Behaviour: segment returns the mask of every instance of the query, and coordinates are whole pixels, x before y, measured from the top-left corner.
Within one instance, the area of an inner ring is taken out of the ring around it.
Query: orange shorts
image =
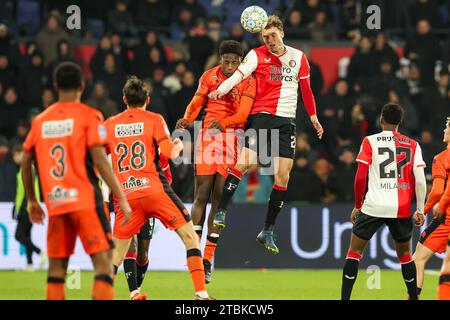
[[[239,149],[239,140],[234,130],[231,130],[214,135],[210,135],[204,127],[200,133],[196,141],[195,162],[195,175],[213,175],[218,173],[227,178],[228,173],[227,169],[234,167],[237,161]]]
[[[428,226],[422,233],[419,240],[420,243],[429,249],[435,252],[441,253],[445,252],[450,235],[450,224],[448,220],[442,223],[435,219],[434,218]]]
[[[86,253],[90,255],[111,249],[113,246],[111,231],[111,227],[103,208],[102,206],[100,210],[93,209],[77,211],[49,217],[47,236],[47,253],[50,258],[67,258],[74,253],[74,250],[77,236],[79,236]]]
[[[159,193],[136,199],[128,200],[132,210],[131,218],[126,225],[122,225],[124,217],[120,207],[115,206],[116,216],[114,226],[114,237],[120,239],[128,239],[139,233],[144,224],[148,222],[148,218],[153,217],[159,219],[169,230],[175,230],[183,226],[191,220],[189,213],[185,208],[182,202],[174,192],[170,188],[170,191]]]

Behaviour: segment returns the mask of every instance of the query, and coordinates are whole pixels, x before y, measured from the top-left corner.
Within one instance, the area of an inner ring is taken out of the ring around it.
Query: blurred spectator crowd
[[[351,41],[356,49],[353,55],[339,62],[339,79],[326,91],[320,67],[311,60],[311,81],[318,108],[319,118],[325,130],[324,140],[318,141],[304,111],[300,94],[297,121],[298,132],[295,161],[288,190],[290,202],[345,202],[353,200],[353,180],[356,169],[355,159],[362,137],[379,131],[378,118],[380,109],[385,102],[398,102],[405,108],[406,114],[401,131],[417,139],[421,143],[430,181],[432,157],[443,149],[442,136],[446,117],[450,115],[450,0],[370,0],[154,0],[84,1],[62,0],[0,0],[0,201],[13,201],[16,175],[20,161],[17,157],[32,118],[56,100],[52,85],[53,69],[64,60],[81,63],[86,71],[87,87],[82,98],[84,102],[100,110],[106,118],[124,110],[121,89],[128,74],[134,74],[146,80],[151,96],[149,110],[162,114],[172,131],[195,92],[198,79],[202,72],[218,63],[217,48],[222,39],[233,39],[241,42],[246,52],[262,42],[257,36],[243,31],[239,23],[240,14],[245,7],[254,4],[264,7],[267,12],[280,15],[285,23],[285,41],[299,44],[308,56],[309,52],[301,43],[312,45],[333,41]],[[253,166],[235,197],[236,202],[265,202],[271,190],[272,178],[261,174],[263,168]],[[193,201],[192,164],[172,166],[175,190],[185,202]],[[370,31],[366,28],[366,7],[371,4],[379,5],[382,11],[382,32]],[[75,3],[80,6],[82,15],[82,30],[67,30],[66,25],[66,8]],[[96,50],[88,63],[77,60],[74,48],[79,43],[97,43]]]

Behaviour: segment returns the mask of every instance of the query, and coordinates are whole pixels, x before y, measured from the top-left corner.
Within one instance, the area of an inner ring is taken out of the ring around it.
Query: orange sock
[[[450,274],[441,274],[439,282],[438,293],[438,300],[450,300]]]
[[[107,275],[101,274],[100,275],[96,275],[95,278],[93,286],[92,299],[95,300],[114,300],[114,294],[113,281],[111,277]]]
[[[48,277],[47,281],[46,294],[46,299],[49,300],[64,300],[65,298],[65,293],[64,286],[65,280],[62,278]]]
[[[196,292],[202,291],[206,291],[204,268],[200,249],[188,249],[187,252],[187,262],[188,266],[194,286]]]
[[[217,245],[218,237],[215,237],[207,236],[207,240],[204,253],[204,259],[208,260],[211,264]]]

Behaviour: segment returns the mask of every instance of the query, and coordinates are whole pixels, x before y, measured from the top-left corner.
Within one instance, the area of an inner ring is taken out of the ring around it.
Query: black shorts
[[[356,218],[352,231],[355,235],[365,240],[369,241],[379,228],[385,224],[387,225],[389,229],[393,239],[397,242],[406,242],[410,240],[412,236],[413,224],[411,218],[383,218],[373,217],[368,215],[361,212]]]
[[[151,240],[152,238],[154,227],[155,222],[155,218],[149,218],[148,220],[141,229],[139,233],[137,235],[138,239],[143,240]]]
[[[258,113],[259,114],[250,115],[247,120],[245,140],[245,147],[257,152],[260,157],[263,154],[269,157],[280,157],[293,159],[295,154],[296,138],[296,129],[295,118],[291,118],[276,116],[270,114]],[[278,130],[279,138],[273,142],[278,143],[278,148],[271,145],[271,137],[276,133],[272,130]],[[271,154],[271,147],[273,147],[275,154]],[[264,129],[268,131],[265,134]]]

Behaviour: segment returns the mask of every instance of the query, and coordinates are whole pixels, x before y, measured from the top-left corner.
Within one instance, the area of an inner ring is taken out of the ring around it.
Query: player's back
[[[406,218],[410,216],[411,212],[411,201],[414,194],[415,186],[415,181],[413,173],[414,168],[424,166],[420,147],[417,142],[410,138],[397,132],[389,131],[382,131],[380,133],[366,137],[363,141],[357,161],[369,164],[368,189],[361,212],[366,214],[378,217],[395,218]]]
[[[78,102],[56,102],[33,120],[31,131],[24,144],[24,150],[34,149],[35,153],[43,197],[49,211],[49,216],[81,210],[90,209],[102,204],[101,194],[98,185],[98,180],[88,148],[97,145],[104,145],[106,138],[106,132],[103,125],[103,118],[100,112],[88,106]]]
[[[432,171],[432,178],[440,178],[447,182],[449,172],[450,168],[449,157],[450,157],[448,149],[446,149],[438,154],[433,158]]]
[[[111,154],[113,169],[128,199],[135,199],[144,197],[150,193],[164,192],[164,188],[163,184],[166,184],[166,180],[159,166],[158,149],[157,143],[169,136],[169,132],[163,118],[158,114],[136,108],[130,108],[125,111],[108,119],[105,124],[108,135],[108,147]]]

